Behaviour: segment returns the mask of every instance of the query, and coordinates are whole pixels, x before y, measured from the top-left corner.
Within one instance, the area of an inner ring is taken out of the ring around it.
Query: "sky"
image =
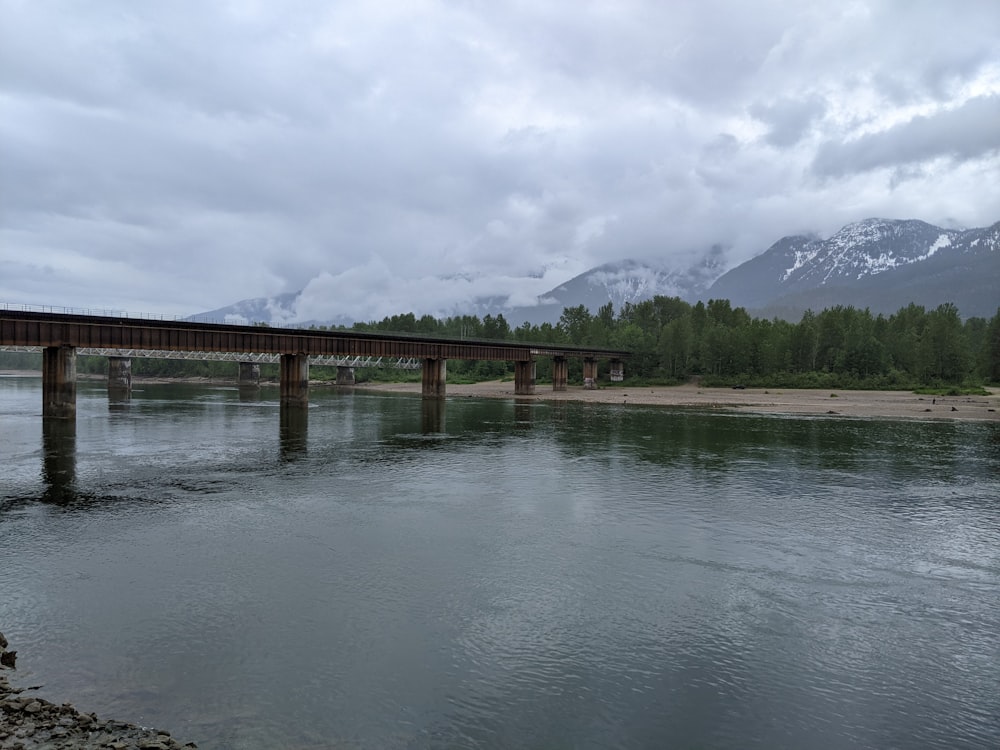
[[[921,219],[945,227],[980,227],[1000,221],[1000,3],[995,0],[759,0],[465,1],[203,0],[0,0],[0,304],[59,306],[185,316],[250,298],[304,291],[295,314],[304,321],[346,316],[365,321],[403,312],[444,316],[479,296],[498,295],[520,305],[599,264],[632,258],[682,270],[719,245],[730,268],[762,252],[784,235],[807,233],[829,236],[845,224],[871,217]]]

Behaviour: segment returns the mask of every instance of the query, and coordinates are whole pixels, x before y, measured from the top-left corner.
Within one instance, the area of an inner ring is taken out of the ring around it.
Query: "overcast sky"
[[[945,226],[982,227],[1000,219],[1000,3],[995,0],[860,1],[674,0],[583,2],[261,0],[140,2],[133,0],[0,0],[0,301],[186,315],[249,298],[307,289],[303,318],[345,314],[362,320],[405,311],[436,314],[477,295],[501,294],[520,304],[597,264],[627,257],[685,266],[715,243],[726,246],[728,266],[747,260],[784,235],[807,232],[828,236],[846,223],[870,217],[917,218]]]

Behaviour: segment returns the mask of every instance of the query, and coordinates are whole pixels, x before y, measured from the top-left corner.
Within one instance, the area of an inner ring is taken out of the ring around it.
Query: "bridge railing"
[[[264,364],[273,364],[280,362],[280,355],[263,353],[243,353],[200,351],[188,351],[78,347],[75,352],[81,356],[93,356],[204,361],[245,362]],[[310,365],[349,367],[360,369],[368,368],[414,370],[419,370],[422,366],[422,359],[411,357],[311,355],[309,359]],[[40,353],[43,347],[23,346],[0,346],[0,352],[31,353]]]
[[[149,320],[179,321],[184,319],[180,316],[172,316],[164,314],[148,313],[138,313],[112,309],[78,308],[62,306],[26,304],[22,303],[0,302],[0,309],[12,311],[33,312],[73,315],[82,315],[102,317],[131,318]]]
[[[221,319],[198,314],[184,316],[103,308],[82,308],[65,306],[18,303],[0,301],[0,310],[90,316],[96,317],[183,322],[192,322],[225,325],[255,326],[291,330],[309,329],[301,323],[289,322],[285,323],[265,321],[256,321],[240,315],[234,315]]]

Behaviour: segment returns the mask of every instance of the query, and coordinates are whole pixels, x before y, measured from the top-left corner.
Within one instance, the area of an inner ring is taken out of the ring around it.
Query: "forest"
[[[741,307],[733,308],[726,299],[690,304],[676,297],[657,297],[622,307],[617,313],[609,302],[592,315],[584,306],[565,308],[558,322],[510,327],[502,315],[480,317],[469,315],[441,319],[408,313],[337,329],[469,339],[584,345],[624,349],[633,353],[625,364],[626,383],[675,384],[697,378],[705,386],[823,387],[880,389],[960,387],[1000,384],[1000,307],[991,319],[973,317],[963,321],[955,305],[948,303],[931,310],[912,304],[888,316],[872,314],[868,309],[838,306],[815,313],[807,311],[797,323],[752,317]],[[234,363],[144,359],[133,360],[134,376],[235,377]],[[453,361],[447,363],[450,383],[513,377],[513,362]],[[358,381],[418,378],[419,373],[391,369],[358,371]],[[8,368],[36,368],[39,355],[0,353],[0,366]],[[101,357],[79,357],[79,372],[104,373],[107,365]],[[551,361],[539,359],[536,378],[543,383],[551,379]],[[335,378],[334,368],[315,367],[310,374],[316,380]],[[570,359],[570,380],[580,383],[582,363]],[[262,378],[277,378],[277,365],[262,366]]]
[[[897,388],[973,385],[1000,383],[1000,307],[991,319],[973,318],[962,320],[955,304],[943,304],[932,310],[912,304],[889,316],[873,315],[869,310],[838,306],[815,313],[807,311],[798,323],[751,317],[743,307],[732,307],[727,299],[690,304],[676,297],[658,296],[635,304],[626,303],[617,313],[609,302],[592,315],[584,306],[565,308],[557,324],[526,324],[512,329],[502,316],[463,316],[439,320],[429,316],[395,315],[376,322],[352,326],[356,330],[411,333],[462,338],[504,339],[528,342],[605,346],[629,350],[633,355],[625,364],[627,382],[674,384],[698,377],[704,385],[749,385],[783,387]],[[449,374],[467,374],[475,378],[501,377],[512,371],[512,364],[487,362],[449,363]],[[543,382],[550,377],[551,363],[538,361],[538,379]],[[571,360],[571,380],[582,364]]]

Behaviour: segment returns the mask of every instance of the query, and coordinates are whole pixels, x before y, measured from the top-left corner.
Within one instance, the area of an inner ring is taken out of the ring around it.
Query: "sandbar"
[[[672,386],[616,386],[587,390],[580,386],[570,386],[564,391],[553,391],[549,385],[537,384],[533,395],[515,395],[513,381],[492,381],[473,384],[447,384],[445,398],[491,398],[546,401],[575,401],[608,404],[686,408],[795,415],[822,415],[832,417],[1000,422],[1000,389],[988,389],[989,396],[936,396],[915,394],[911,391],[883,391],[830,389],[712,388],[691,384]],[[354,387],[373,391],[420,394],[421,383],[364,383]]]

